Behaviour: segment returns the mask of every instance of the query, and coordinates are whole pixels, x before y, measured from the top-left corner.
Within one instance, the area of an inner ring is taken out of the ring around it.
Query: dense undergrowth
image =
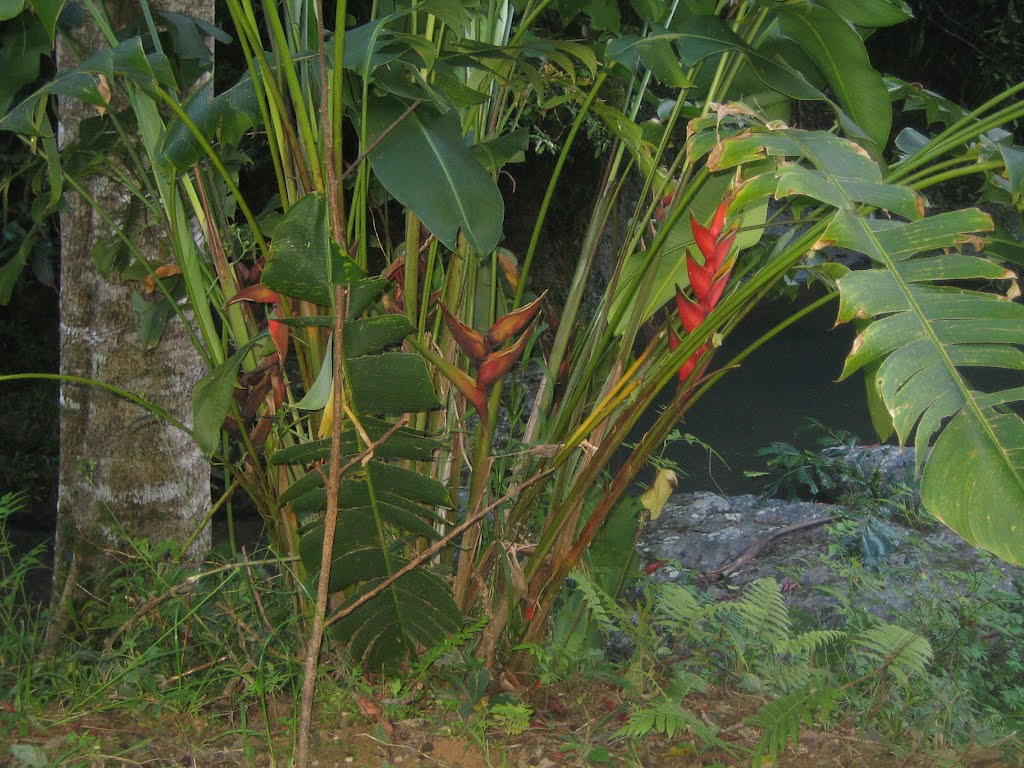
[[[562,623],[552,643],[527,649],[537,659],[537,679],[528,681],[491,673],[473,653],[483,622],[472,623],[399,674],[365,677],[340,655],[321,664],[320,718],[325,724],[351,722],[356,731],[395,742],[395,724],[416,723],[433,738],[461,739],[486,765],[519,765],[514,749],[527,736],[549,746],[556,765],[647,765],[654,754],[658,765],[763,765],[762,756],[789,766],[815,733],[876,743],[874,748],[909,765],[967,765],[972,754],[1000,755],[1007,765],[1019,765],[1024,706],[1024,614],[1020,592],[1007,591],[995,566],[940,574],[962,587],[955,592],[921,590],[897,622],[884,623],[857,604],[858,590],[891,576],[892,562],[866,567],[863,558],[838,544],[846,532],[841,526],[835,533],[836,549],[821,559],[845,575],[850,593],[833,595],[842,625],[824,630],[820,617],[801,615],[787,607],[787,586],[768,578],[750,584],[732,600],[715,602],[697,585],[665,584],[641,575],[622,602],[612,599],[582,570],[573,574],[579,616],[569,632]],[[94,595],[67,624],[71,629],[57,642],[49,642],[45,630],[54,616],[32,603],[24,589],[26,574],[40,565],[43,548],[15,556],[5,523],[24,499],[7,493],[0,504],[0,624],[0,731],[4,755],[16,765],[101,765],[110,756],[110,722],[151,722],[158,733],[181,730],[183,721],[192,723],[194,741],[239,745],[228,764],[289,764],[301,678],[302,631],[279,562],[264,552],[210,560],[199,571],[182,566],[172,548],[125,540],[118,545],[122,565],[107,593]],[[123,759],[142,759],[147,741],[119,746]],[[375,765],[368,753],[356,752],[358,764]],[[730,726],[721,713],[737,709]]]

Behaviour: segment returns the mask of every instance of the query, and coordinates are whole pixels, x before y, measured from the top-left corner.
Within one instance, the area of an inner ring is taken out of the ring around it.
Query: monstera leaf
[[[974,209],[930,217],[914,223],[874,222],[843,212],[830,225],[827,236],[838,244],[865,253],[882,268],[854,272],[840,280],[840,322],[865,317],[875,318],[857,338],[843,371],[844,377],[867,364],[880,360],[873,382],[892,419],[901,443],[914,436],[919,469],[933,438],[937,436],[922,477],[921,494],[926,509],[971,543],[1015,564],[1024,563],[1024,422],[1010,405],[1024,400],[1024,306],[1002,296],[950,285],[959,281],[1015,279],[1014,273],[981,256],[939,251],[970,240],[971,233],[992,228],[988,216]],[[1004,385],[990,394],[975,390],[970,374],[982,368],[1006,370]]]
[[[1024,399],[1024,307],[1017,301],[977,289],[988,281],[1015,280],[1015,274],[981,253],[959,253],[964,244],[983,245],[975,233],[993,228],[989,216],[972,209],[923,218],[923,200],[912,189],[883,182],[883,169],[856,145],[829,134],[787,130],[754,131],[724,141],[711,152],[708,165],[720,170],[767,155],[787,160],[779,172],[778,194],[804,197],[835,207],[819,245],[836,245],[866,254],[878,266],[874,269],[854,272],[841,279],[839,322],[857,321],[859,333],[842,374],[844,378],[863,368],[871,374],[869,383],[884,406],[902,443],[914,438],[919,471],[922,465],[921,496],[927,510],[971,543],[1015,564],[1024,563],[1024,422],[1013,409]],[[883,208],[913,220],[909,223],[864,216],[863,206]],[[983,378],[1002,381],[991,393],[980,392],[972,382],[985,369],[998,372]]]

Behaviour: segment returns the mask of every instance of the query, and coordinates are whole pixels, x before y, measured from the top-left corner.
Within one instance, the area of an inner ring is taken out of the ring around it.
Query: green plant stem
[[[234,492],[240,485],[240,479],[236,477],[204,517],[191,536],[182,547],[182,558],[192,545],[222,506],[229,502],[232,497]],[[231,533],[231,542],[232,552],[234,548],[233,532]]]
[[[535,20],[546,10],[553,0],[540,0],[532,10],[527,6],[524,16],[516,33],[510,40],[509,45],[513,47],[518,45]]]
[[[134,403],[166,423],[190,436],[194,436],[191,429],[160,406],[140,396],[119,387],[98,380],[85,377],[63,374],[33,373],[21,373],[17,374],[6,374],[0,375],[0,383],[7,381],[44,380],[73,383],[94,387],[108,391],[122,398]]]
[[[924,189],[949,180],[986,172],[990,170],[998,170],[1005,167],[1005,163],[1000,160],[973,164],[965,167],[955,168],[928,176],[912,183],[905,184],[915,190]]]
[[[994,97],[969,113],[936,136],[923,148],[910,157],[894,166],[886,178],[886,183],[895,183],[907,176],[911,171],[953,149],[995,127],[1024,113],[1024,103],[1018,103],[985,118],[981,118],[985,113],[1024,90],[1024,83],[1018,83]]]
[[[500,402],[500,389],[496,386],[488,398],[488,413],[486,419],[481,418],[475,438],[472,459],[472,468],[467,509],[467,519],[473,516],[482,504],[491,472],[492,459],[490,455],[492,447]],[[482,533],[480,523],[469,527],[463,537],[460,559],[456,573],[454,591],[456,603],[465,614],[470,610],[471,578],[476,566],[476,552]]]
[[[562,148],[548,184],[537,217],[520,273],[520,278],[514,301],[516,307],[521,305],[531,267],[540,238],[546,216],[571,148],[587,114],[597,97],[601,87],[607,77],[607,73],[602,72],[596,79],[580,108]]]
[[[294,57],[291,51],[275,5],[269,0],[262,0],[262,5],[271,36],[278,50],[277,62],[284,76],[295,114],[299,138],[305,151],[306,165],[312,172],[312,181],[318,191],[324,191],[324,183],[320,168],[314,137],[316,133],[314,123],[305,106],[306,101],[295,70]],[[304,191],[314,191],[308,188]]]
[[[900,182],[902,186],[909,186],[918,181],[940,171],[944,171],[952,167],[971,165],[975,164],[980,161],[976,153],[972,153],[955,157],[942,161],[936,162],[921,170],[907,175],[902,178]]]
[[[191,119],[174,99],[163,89],[155,88],[155,92],[165,104],[169,107],[188,129],[202,149],[218,173],[228,189],[246,220],[253,236],[264,257],[268,258],[270,254],[268,245],[263,237],[260,227],[240,190],[237,186],[213,147]]]
[[[818,239],[827,224],[823,220],[808,230],[762,270],[757,276],[726,296],[698,329],[681,340],[679,347],[660,361],[658,368],[652,371],[632,395],[632,403],[618,420],[583,470],[574,481],[574,488],[567,503],[549,522],[525,568],[528,580],[534,577],[568,519],[578,512],[576,505],[584,489],[597,480],[599,473],[611,458],[611,453],[625,438],[629,431],[660,390],[671,380],[679,366],[715,333],[722,331],[725,325],[732,328],[789,268]],[[586,435],[578,432],[566,440],[553,464],[564,461]],[[525,510],[536,501],[532,496],[523,499],[509,518],[517,522],[524,519]]]

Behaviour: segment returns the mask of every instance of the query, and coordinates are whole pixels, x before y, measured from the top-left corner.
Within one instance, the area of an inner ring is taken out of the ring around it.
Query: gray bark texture
[[[60,459],[54,595],[62,602],[76,602],[85,589],[102,589],[103,574],[133,549],[128,540],[174,541],[182,545],[190,539],[210,507],[210,467],[192,439],[128,401],[99,388],[65,383],[61,389]],[[159,344],[153,349],[142,351],[132,306],[132,293],[139,287],[122,281],[112,271],[106,279],[98,274],[90,254],[97,240],[110,234],[109,228],[85,200],[72,192],[66,192],[67,211],[61,216],[61,373],[92,378],[121,387],[159,405],[187,424],[191,423],[190,404],[193,387],[205,370],[180,320],[171,319]],[[107,179],[92,179],[88,185],[90,193],[116,221],[127,207],[127,194]],[[144,255],[169,260],[171,249],[161,241],[163,230],[151,222],[133,228],[131,237]],[[60,140],[63,147],[75,139],[79,122],[94,112],[76,100],[60,99]],[[213,20],[212,0],[166,0],[153,6]],[[106,0],[105,5],[116,30],[140,11],[131,0]],[[76,29],[73,37],[90,52],[104,45],[92,24]],[[199,555],[210,547],[209,526],[190,547],[189,556]],[[57,56],[63,68],[78,62],[61,46]]]

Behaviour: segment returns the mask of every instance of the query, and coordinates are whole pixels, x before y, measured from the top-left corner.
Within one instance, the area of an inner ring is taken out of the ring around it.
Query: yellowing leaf
[[[331,434],[334,416],[333,411],[333,404],[334,396],[332,391],[328,398],[324,407],[318,432],[318,439],[323,439]]]
[[[651,521],[657,520],[669,498],[678,485],[678,480],[674,471],[667,469],[659,469],[654,480],[648,489],[640,498],[641,503],[649,512]]]

